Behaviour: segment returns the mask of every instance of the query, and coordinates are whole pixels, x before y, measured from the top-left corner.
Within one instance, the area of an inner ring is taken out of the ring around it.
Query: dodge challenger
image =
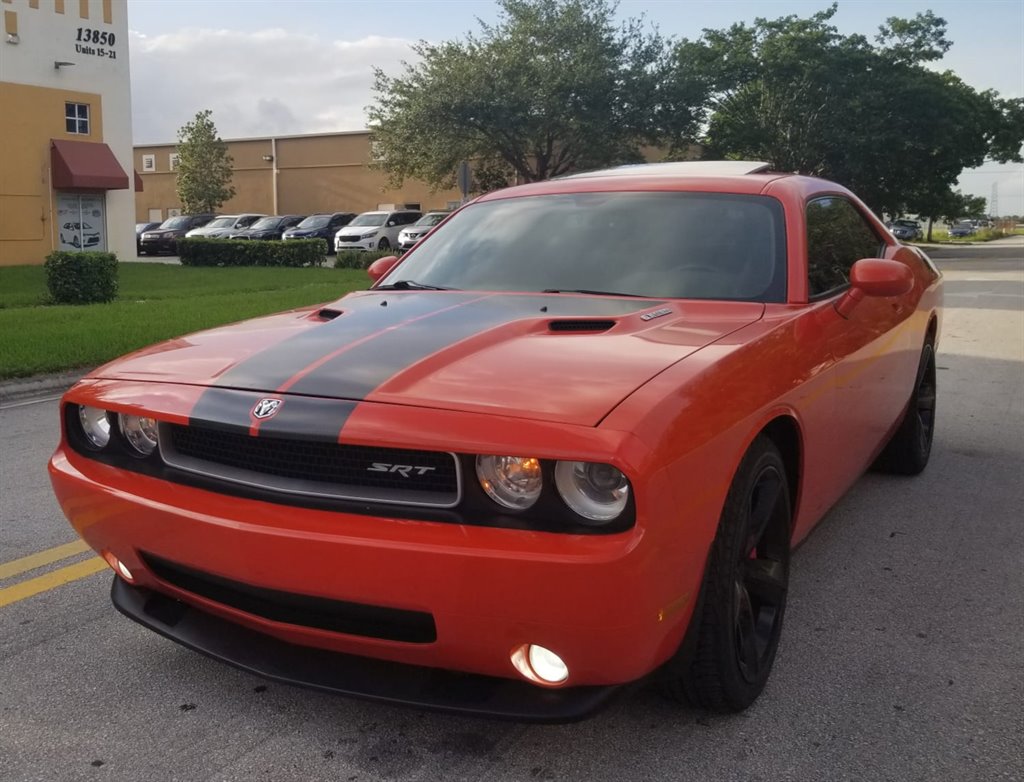
[[[901,245],[853,193],[826,180],[774,172],[762,163],[712,162],[630,165],[485,194],[451,214],[406,256],[377,259],[369,270],[373,287],[328,303],[184,336],[100,366],[71,388],[61,401],[62,438],[49,466],[54,490],[72,526],[113,569],[112,601],[121,613],[185,647],[273,680],[382,701],[524,720],[558,721],[583,717],[629,686],[654,681],[674,696],[713,711],[742,711],[761,694],[776,656],[786,606],[792,550],[868,467],[913,476],[928,463],[935,420],[935,355],[941,320],[941,276],[922,250]]]

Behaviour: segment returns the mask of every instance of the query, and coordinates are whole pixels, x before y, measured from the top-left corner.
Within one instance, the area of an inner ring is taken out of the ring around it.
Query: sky
[[[136,144],[173,142],[178,128],[203,109],[210,108],[222,138],[233,138],[364,129],[366,106],[372,102],[373,66],[393,75],[415,57],[410,47],[419,40],[434,42],[458,38],[499,17],[496,4],[487,0],[128,0],[134,131]],[[841,0],[833,22],[844,34],[859,33],[872,37],[888,16],[910,16],[928,9],[947,20],[952,47],[938,67],[952,70],[975,89],[994,89],[1006,97],[1024,97],[1024,0]],[[645,17],[667,37],[696,39],[704,28],[720,28],[760,16],[808,15],[828,7],[830,0],[705,0],[619,0],[620,17]],[[988,164],[960,176],[962,190],[988,198],[997,186],[999,214],[1024,214],[1024,164]]]

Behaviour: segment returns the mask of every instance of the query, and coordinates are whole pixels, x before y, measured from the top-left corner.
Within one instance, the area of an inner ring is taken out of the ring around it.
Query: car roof
[[[760,194],[775,181],[786,180],[798,190],[810,192],[822,190],[820,186],[825,180],[772,171],[769,164],[761,161],[684,161],[630,165],[588,172],[498,190],[478,197],[477,202],[541,195],[623,191],[669,191],[724,192],[740,194]],[[836,187],[842,193],[846,188]]]
[[[758,161],[744,161],[723,160],[719,161],[686,161],[622,165],[611,168],[573,174],[561,178],[568,179],[577,179],[599,177],[632,176],[669,176],[673,177],[686,176],[738,176],[768,172],[771,167],[769,163]]]

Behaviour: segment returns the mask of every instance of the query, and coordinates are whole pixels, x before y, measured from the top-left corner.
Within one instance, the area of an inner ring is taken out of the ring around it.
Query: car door
[[[906,401],[900,389],[909,342],[909,330],[904,326],[914,310],[903,297],[865,297],[843,318],[833,308],[847,292],[850,269],[859,259],[885,256],[888,246],[853,201],[838,195],[829,195],[810,200],[806,207],[808,289],[811,300],[829,304],[832,311],[824,310],[818,320],[831,362],[831,385],[834,393],[835,415],[829,433],[831,444],[826,458],[830,464],[833,501],[846,490],[868,465]]]

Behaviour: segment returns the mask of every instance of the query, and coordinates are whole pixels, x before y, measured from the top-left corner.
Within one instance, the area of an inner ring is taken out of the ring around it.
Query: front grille
[[[359,241],[361,237],[357,236],[349,236],[340,236],[336,237],[337,241],[342,242],[354,242]]]
[[[269,436],[254,437],[247,434],[197,426],[162,424],[160,430],[161,455],[169,466],[221,480],[294,495],[438,507],[454,507],[460,499],[460,480],[456,458],[451,453],[361,446]]]
[[[263,588],[213,575],[166,560],[145,552],[139,552],[147,567],[160,579],[185,591],[253,615],[278,622],[353,635],[414,643],[430,643],[436,640],[436,629],[433,617],[430,613],[342,601]]]

